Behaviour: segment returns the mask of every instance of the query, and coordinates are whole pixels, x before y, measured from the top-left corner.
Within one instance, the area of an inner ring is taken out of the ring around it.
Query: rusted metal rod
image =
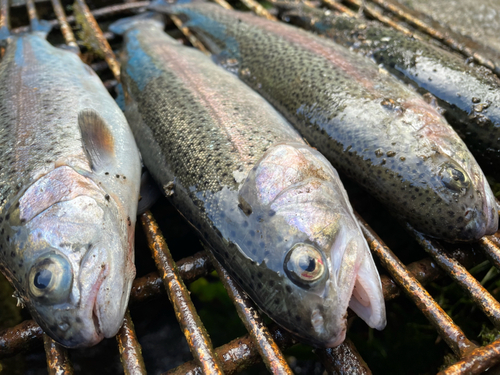
[[[354,12],[350,9],[334,0],[321,0],[322,3],[331,8],[346,14],[352,17],[356,17],[356,13]]]
[[[500,329],[500,304],[459,262],[447,255],[440,245],[436,241],[428,239],[423,235],[415,230],[407,223],[408,230],[425,250],[430,254],[444,271],[460,286],[467,291],[472,300],[477,304],[495,326]]]
[[[195,359],[203,369],[203,373],[208,374],[222,374],[222,368],[213,350],[210,339],[193,305],[188,291],[181,278],[162,234],[158,226],[151,213],[148,211],[140,216],[140,217],[152,254],[170,300],[173,305],[177,318],[186,338],[192,354]]]
[[[131,12],[139,10],[148,6],[151,3],[148,1],[142,1],[138,2],[128,3],[114,5],[97,9],[90,13],[96,18],[102,18],[119,14],[126,12]],[[15,33],[25,32],[29,30],[29,26],[23,26],[12,30],[14,34]],[[54,20],[46,21],[53,27],[60,27],[59,21],[56,19]],[[67,17],[67,22],[70,24],[75,23],[76,19],[73,15]],[[9,1],[7,0],[0,0],[1,1]]]
[[[266,366],[271,373],[276,374],[293,374],[278,346],[274,341],[267,327],[266,327],[255,306],[251,300],[231,278],[227,272],[220,264],[211,253],[209,255],[216,271],[229,296],[236,308],[238,315],[242,321],[253,340]]]
[[[438,375],[472,375],[481,374],[496,364],[500,363],[500,340],[497,340],[486,346],[474,350],[468,355],[446,369],[438,373]]]
[[[224,374],[231,375],[241,371],[246,368],[254,364],[259,363],[261,358],[258,349],[250,335],[245,335],[215,349],[220,362],[223,366]],[[271,324],[268,328],[273,339],[279,347],[283,350],[297,343],[288,332],[284,331],[274,324]],[[202,373],[201,367],[194,362],[196,361],[189,361],[165,373],[165,375],[183,375],[188,374],[193,375]]]
[[[11,356],[23,351],[28,351],[40,345],[43,335],[43,331],[39,325],[33,320],[27,320],[11,328],[9,328],[0,332],[0,359]]]
[[[496,65],[495,61],[500,61],[500,56],[491,50],[489,50],[469,38],[454,32],[450,29],[442,26],[437,22],[429,19],[422,13],[407,7],[395,0],[371,0],[375,3],[386,9],[419,28],[433,37],[441,41],[455,50],[469,57],[473,57],[481,64],[493,70],[497,75],[500,74],[500,67]]]
[[[38,18],[34,2],[34,0],[26,0],[26,5],[30,22],[32,27],[35,26],[38,21]]]
[[[260,4],[257,1],[253,0],[240,0],[245,6],[257,15],[261,17],[265,18],[269,20],[277,21],[277,19],[272,15]]]
[[[69,24],[67,20],[66,15],[62,6],[60,0],[51,0],[54,11],[58,19],[61,31],[65,40],[65,42],[68,46],[72,48],[79,54],[79,48],[76,41],[75,37]]]
[[[0,0],[0,31],[1,33],[2,29],[6,29],[8,31],[10,28],[9,7],[9,0]]]
[[[396,256],[360,216],[355,213],[365,237],[371,249],[377,256],[380,260],[382,264],[389,272],[394,281],[400,286],[426,317],[435,327],[439,334],[450,347],[454,353],[461,357],[467,354],[476,347],[465,335],[462,331],[433,299],[430,295],[415,278],[410,274],[406,268]]]
[[[365,361],[361,357],[351,340],[350,341],[347,337],[344,342],[338,347],[326,349],[317,349],[316,352],[329,374],[336,374],[347,375],[351,374],[362,375],[371,375],[372,373]]]
[[[143,375],[147,374],[142,354],[142,349],[138,341],[130,314],[128,308],[124,318],[124,322],[116,337],[118,344],[120,354],[120,358],[123,366],[125,375]]]
[[[405,35],[412,36],[417,39],[421,40],[422,38],[418,35],[414,34],[411,30],[395,22],[389,18],[385,16],[371,5],[366,3],[366,1],[363,5],[363,0],[345,0],[347,3],[355,5],[361,8],[362,7],[364,13],[370,17],[375,19],[401,32]]]
[[[89,28],[92,33],[94,38],[103,54],[106,61],[116,80],[120,83],[120,65],[117,60],[115,55],[106,39],[103,35],[102,31],[99,26],[96,20],[90,11],[84,0],[75,0],[75,11],[80,13],[83,17],[84,21],[84,26]]]
[[[500,270],[500,240],[495,233],[495,235],[482,237],[479,241],[479,245],[486,255],[490,261],[496,268]]]
[[[57,343],[47,335],[43,334],[44,347],[46,355],[47,363],[47,367],[49,375],[72,375],[74,371],[71,362],[69,358],[67,349],[63,347]]]
[[[131,292],[130,301],[130,305],[136,305],[166,293],[161,278],[157,272],[153,272],[145,276],[134,280]],[[180,275],[184,282],[187,283],[191,282],[209,273],[213,270],[213,266],[209,260],[208,255],[204,252],[199,252],[192,256],[184,258],[177,262],[177,266]]]

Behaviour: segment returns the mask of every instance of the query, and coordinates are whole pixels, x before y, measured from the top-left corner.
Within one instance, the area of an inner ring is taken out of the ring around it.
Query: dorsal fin
[[[90,163],[91,167],[95,172],[113,163],[115,152],[114,138],[105,122],[95,110],[91,109],[83,109],[78,115],[78,122],[82,138],[82,144]]]

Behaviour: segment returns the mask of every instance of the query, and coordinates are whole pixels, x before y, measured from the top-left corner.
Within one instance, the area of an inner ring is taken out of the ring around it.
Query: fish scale
[[[53,47],[45,39],[45,30],[5,37],[6,50],[0,65],[0,228],[0,269],[14,286],[19,302],[27,306],[35,319],[49,335],[64,346],[77,347],[94,345],[105,337],[114,336],[122,323],[135,270],[133,263],[133,240],[140,179],[140,159],[132,134],[122,113],[95,73],[73,53]]]
[[[416,229],[432,236],[451,241],[474,240],[497,231],[498,223],[493,195],[481,170],[463,142],[438,112],[415,93],[362,56],[357,55],[330,41],[286,24],[265,20],[248,13],[226,10],[214,4],[196,1],[189,4],[168,5],[152,4],[151,9],[178,16],[209,48],[220,65],[233,72],[265,98],[287,118],[311,144],[323,153],[336,168],[355,180],[398,215],[411,223]]]
[[[444,111],[444,116],[465,142],[486,173],[498,177],[497,165],[500,157],[500,109],[498,105],[500,98],[500,79],[486,68],[466,63],[463,57],[438,48],[428,43],[412,38],[372,21],[347,17],[322,10],[308,7],[303,4],[279,3],[278,5],[284,19],[332,39],[338,43],[370,57],[378,64],[380,64],[392,74],[404,81],[412,84],[424,93],[430,93],[437,99],[437,103]]]
[[[216,65],[199,51],[183,46],[163,32],[161,23],[147,16],[122,20],[109,27],[113,32],[124,35],[121,76],[125,94],[125,113],[130,123],[146,166],[172,203],[211,247],[218,259],[257,304],[273,319],[306,341],[318,346],[332,346],[340,344],[345,335],[346,325],[345,316],[355,284],[367,294],[358,293],[359,298],[369,295],[363,309],[354,307],[370,325],[381,329],[385,324],[385,314],[379,278],[367,245],[354,218],[345,192],[335,171],[324,157],[304,143],[300,136],[270,104],[240,81]],[[298,266],[310,278],[305,281],[295,274]],[[361,269],[366,271],[361,279],[356,276]]]

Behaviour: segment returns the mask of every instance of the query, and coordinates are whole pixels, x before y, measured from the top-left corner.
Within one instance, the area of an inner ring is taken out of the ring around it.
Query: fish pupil
[[[303,257],[300,259],[299,266],[304,272],[313,272],[316,268],[316,262],[314,258],[310,257]]]
[[[36,273],[34,280],[34,284],[36,288],[40,289],[44,289],[47,288],[51,280],[52,276],[52,272],[49,270],[44,269]]]

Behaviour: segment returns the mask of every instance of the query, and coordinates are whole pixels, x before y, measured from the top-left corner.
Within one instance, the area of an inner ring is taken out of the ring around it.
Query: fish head
[[[77,173],[69,167],[60,167],[43,177],[30,187],[20,200],[19,217],[24,223],[23,228],[13,240],[21,246],[20,251],[23,255],[25,272],[22,285],[23,297],[33,316],[47,334],[66,347],[88,347],[116,334],[122,324],[135,272],[133,261],[133,226],[111,194],[107,194],[90,179]]]
[[[379,277],[368,247],[356,220],[344,189],[336,172],[327,160],[317,151],[303,144],[280,144],[269,149],[250,173],[239,193],[240,207],[262,224],[256,230],[269,250],[257,262],[269,270],[265,276],[268,286],[266,291],[255,298],[268,298],[260,304],[268,307],[264,309],[273,319],[305,341],[317,346],[332,347],[341,344],[345,338],[347,310],[349,306],[372,327],[382,329],[385,325],[385,309]]]
[[[486,235],[495,233],[498,229],[498,217],[495,197],[480,167],[463,142],[439,114],[429,106],[413,103],[404,111],[404,120],[410,123],[413,117],[423,118],[426,125],[416,131],[419,141],[413,144],[409,141],[407,147],[417,148],[418,152],[411,152],[402,164],[403,171],[398,175],[404,180],[407,206],[411,210],[408,214],[410,223],[418,230],[435,237],[450,241],[474,241]],[[405,164],[412,158],[411,154],[416,155],[416,159],[411,161],[412,168],[406,167],[405,173]]]

